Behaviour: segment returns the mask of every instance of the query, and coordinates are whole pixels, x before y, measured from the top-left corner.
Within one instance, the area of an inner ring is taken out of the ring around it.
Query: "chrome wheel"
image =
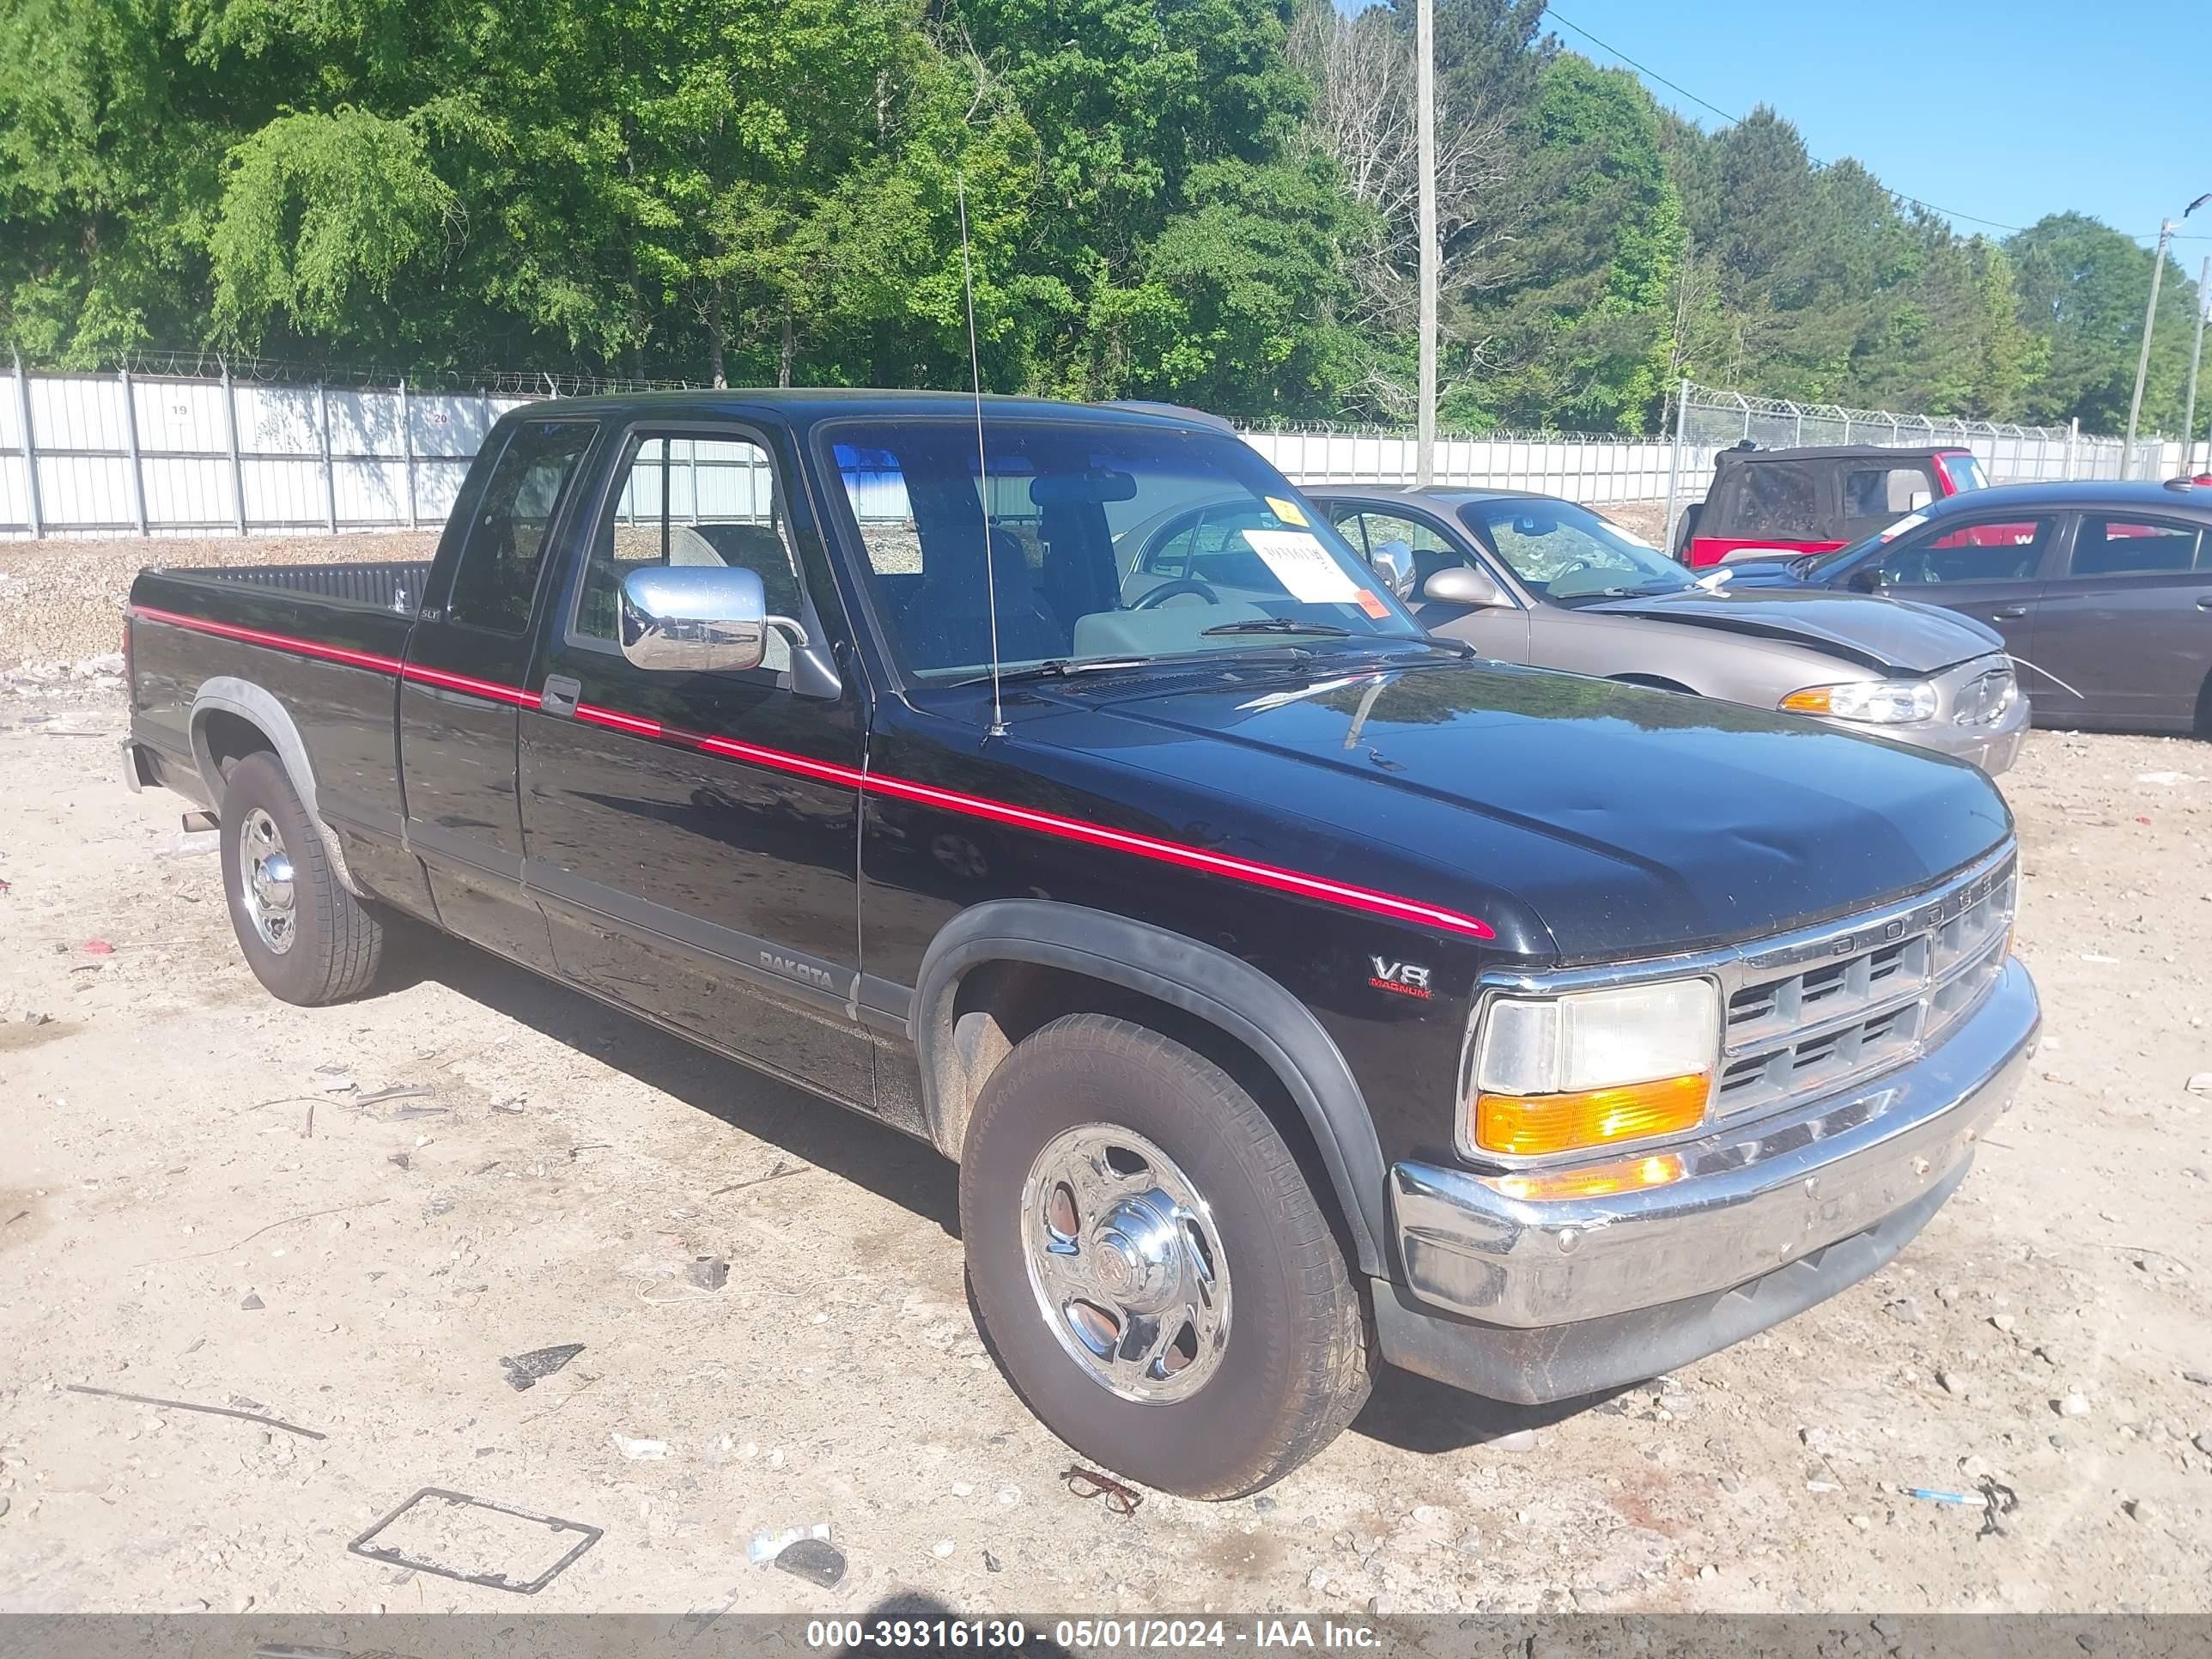
[[[258,807],[249,810],[241,825],[237,849],[241,896],[246,913],[264,945],[277,955],[289,951],[297,933],[294,867],[277,826],[269,812]]]
[[[1206,1201],[1184,1172],[1148,1139],[1112,1125],[1088,1124],[1066,1130],[1048,1143],[1032,1164],[1022,1194],[1024,1242],[1029,1279],[1040,1312],[1066,1352],[1100,1384],[1124,1400],[1159,1403],[1186,1398],[1204,1386],[1219,1365],[1230,1334],[1231,1290],[1228,1267]]]

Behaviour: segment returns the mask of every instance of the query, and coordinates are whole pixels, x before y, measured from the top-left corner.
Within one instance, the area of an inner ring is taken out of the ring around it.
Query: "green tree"
[[[219,123],[173,74],[183,58],[167,6],[126,0],[15,0],[0,9],[0,329],[29,357],[69,366],[90,366],[108,355],[155,343],[193,343],[204,330],[198,228],[215,197],[222,144]]]
[[[1624,71],[1599,69],[1580,56],[1562,53],[1543,66],[1535,103],[1515,131],[1526,155],[1523,187],[1534,204],[1510,264],[1500,261],[1486,287],[1463,289],[1454,299],[1468,314],[1462,329],[1489,340],[1486,371],[1462,382],[1447,410],[1460,425],[1554,426],[1571,429],[1642,431],[1656,413],[1672,350],[1670,302],[1686,245],[1680,201],[1660,149],[1658,109],[1640,82]]]
[[[2051,422],[2078,416],[2086,428],[2111,434],[2124,428],[2140,348],[2153,264],[2152,252],[2094,219],[2069,212],[2048,216],[2012,238],[2006,246],[2014,263],[2023,322],[2048,342],[2048,362],[2027,388],[2024,404],[2031,418]],[[2193,319],[2195,287],[2171,264],[2163,282],[2143,404],[2145,429],[2178,428]]]

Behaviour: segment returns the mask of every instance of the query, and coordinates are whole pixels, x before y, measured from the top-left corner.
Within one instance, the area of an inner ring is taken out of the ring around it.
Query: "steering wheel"
[[[1186,578],[1170,581],[1150,591],[1128,608],[1132,610],[1147,610],[1156,607],[1169,599],[1188,593],[1196,595],[1210,605],[1219,605],[1221,601],[1216,591],[1204,580]]]

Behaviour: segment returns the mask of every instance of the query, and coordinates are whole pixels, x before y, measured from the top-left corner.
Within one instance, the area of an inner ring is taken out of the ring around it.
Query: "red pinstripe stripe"
[[[403,672],[405,665],[398,659],[148,607],[132,607],[132,616],[236,641],[397,675]]]
[[[148,607],[138,607],[133,611],[137,617],[236,641],[380,672],[520,706],[538,707],[539,698],[520,689],[384,656]]]
[[[1491,939],[1494,931],[1480,918],[1372,890],[1135,833],[685,729],[595,705],[580,703],[574,713],[581,720],[763,767],[975,817],[1445,931]],[[349,649],[147,607],[136,607],[134,617],[267,647],[368,669],[524,707],[539,707],[539,696],[518,688]]]

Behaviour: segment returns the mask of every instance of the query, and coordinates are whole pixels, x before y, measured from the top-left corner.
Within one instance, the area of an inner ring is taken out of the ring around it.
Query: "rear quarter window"
[[[465,535],[447,602],[447,617],[453,622],[513,635],[527,631],[549,532],[569,495],[580,462],[599,428],[596,421],[548,420],[523,422],[512,432],[486,483]]]

